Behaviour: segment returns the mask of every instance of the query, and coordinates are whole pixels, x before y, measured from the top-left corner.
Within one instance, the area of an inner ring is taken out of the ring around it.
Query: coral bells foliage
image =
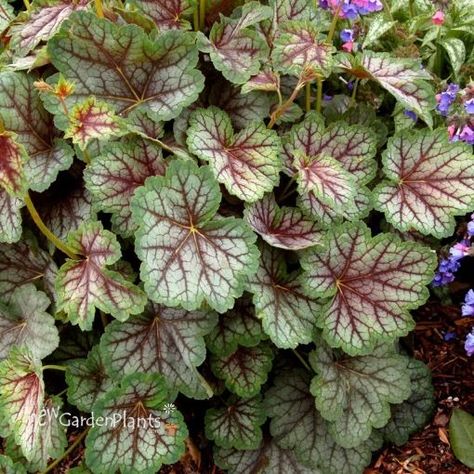
[[[473,222],[468,223],[464,237],[438,258],[436,240],[453,236],[457,220],[474,210],[473,95],[467,70],[452,66],[455,51],[472,59],[472,39],[468,34],[469,5],[459,0],[442,15],[415,1],[409,25],[406,12],[374,0],[271,0],[267,2],[190,2],[186,0],[130,1],[35,1],[23,12],[0,0],[0,280],[0,423],[5,440],[0,460],[1,472],[39,472],[66,454],[69,439],[84,444],[78,470],[95,473],[154,473],[180,459],[193,440],[226,472],[361,474],[383,442],[402,444],[427,421],[434,406],[428,368],[407,356],[399,340],[415,327],[413,311],[425,303],[433,288],[452,282],[462,262],[472,254]],[[433,55],[431,27],[443,32],[455,23],[447,54]],[[64,426],[70,413],[108,422]],[[472,291],[467,294],[462,313],[470,318],[474,307]],[[206,411],[197,419],[193,399]],[[472,335],[467,335],[466,351],[472,353]]]

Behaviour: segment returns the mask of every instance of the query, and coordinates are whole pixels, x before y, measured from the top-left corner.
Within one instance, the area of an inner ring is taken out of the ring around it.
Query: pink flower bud
[[[438,10],[432,17],[432,23],[435,25],[440,25],[444,24],[445,16],[444,12],[443,12],[440,10]]]
[[[353,41],[349,41],[342,44],[342,49],[343,49],[347,52],[352,52],[353,46]]]

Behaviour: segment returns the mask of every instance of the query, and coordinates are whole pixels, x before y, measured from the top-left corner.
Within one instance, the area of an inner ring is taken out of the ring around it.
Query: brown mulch
[[[382,451],[365,474],[474,474],[474,472],[456,460],[450,448],[448,427],[450,415],[453,408],[459,407],[474,414],[474,358],[467,357],[463,347],[465,335],[474,324],[473,318],[461,318],[459,306],[441,306],[435,303],[428,303],[418,312],[416,329],[410,341],[414,356],[428,364],[432,372],[437,404],[437,409],[431,422],[423,431],[412,436],[406,445],[399,447],[389,447]],[[445,332],[456,332],[456,339],[449,342],[444,340]]]

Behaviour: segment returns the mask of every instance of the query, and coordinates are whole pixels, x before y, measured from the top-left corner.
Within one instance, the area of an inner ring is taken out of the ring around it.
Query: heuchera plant
[[[36,0],[20,12],[5,0],[0,0],[1,57],[0,98],[0,431],[5,440],[0,466],[3,472],[49,471],[85,439],[85,453],[76,473],[153,473],[178,460],[193,442],[211,447],[215,464],[230,473],[288,473],[360,474],[384,442],[403,444],[432,414],[433,394],[428,367],[408,356],[399,340],[416,326],[410,312],[426,302],[437,265],[437,240],[453,235],[456,218],[474,210],[473,105],[473,9],[470,0],[436,4],[423,0],[322,0],[270,0],[266,3],[175,0],[95,0]],[[456,269],[456,260],[443,260],[434,285],[448,283]],[[65,435],[73,415],[89,420],[69,427],[70,442]],[[464,310],[471,315],[474,297],[470,292]]]

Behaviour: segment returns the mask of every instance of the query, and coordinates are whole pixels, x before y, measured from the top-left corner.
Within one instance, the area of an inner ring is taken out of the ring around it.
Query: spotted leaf
[[[3,426],[7,426],[17,445],[19,445],[25,458],[30,461],[33,457],[38,444],[40,429],[40,414],[43,407],[44,393],[44,386],[41,369],[36,359],[24,348],[14,348],[10,352],[9,357],[0,363],[0,421]]]
[[[291,250],[299,250],[316,245],[322,240],[322,234],[316,223],[310,219],[303,216],[301,212],[296,208],[284,207],[280,208],[276,203],[273,195],[268,194],[259,201],[247,206],[245,212],[245,218],[252,228],[256,232],[270,245],[276,247]]]
[[[75,91],[65,100],[70,105],[82,101],[93,95],[100,101],[107,102],[117,113],[126,114],[133,110],[143,109],[153,112],[157,119],[169,120],[177,116],[183,108],[195,101],[203,86],[203,76],[194,68],[199,55],[192,34],[178,31],[166,31],[152,42],[140,27],[133,25],[122,26],[97,17],[95,13],[83,12],[75,12],[63,25],[59,33],[48,42],[48,49],[52,63],[67,79],[75,82]]]
[[[25,346],[34,358],[41,359],[52,353],[58,347],[59,341],[58,331],[53,317],[46,312],[51,303],[48,297],[42,291],[37,291],[34,285],[30,283],[17,288],[10,297],[9,306],[4,305],[0,306],[0,359],[6,358],[13,346]]]
[[[98,209],[112,213],[112,221],[115,229],[126,237],[131,236],[137,227],[131,220],[130,200],[136,189],[143,184],[149,176],[161,175],[165,174],[166,164],[162,157],[161,147],[153,142],[140,138],[127,138],[112,144],[87,167],[84,178],[88,189],[93,195],[95,205]]]
[[[472,191],[474,184],[474,160],[471,147],[463,144],[452,144],[448,142],[447,133],[440,129],[433,132],[425,131],[404,135],[398,135],[390,139],[388,147],[383,156],[384,171],[387,179],[375,188],[376,208],[385,213],[387,220],[398,229],[403,231],[417,230],[426,235],[430,234],[440,238],[449,236],[454,232],[455,224],[454,216],[464,214],[474,209],[474,197]]]
[[[262,255],[259,268],[255,276],[249,280],[249,289],[253,294],[253,301],[255,305],[257,317],[262,319],[263,329],[270,337],[274,344],[281,348],[294,348],[299,344],[305,344],[311,341],[317,318],[321,314],[322,307],[321,303],[304,291],[300,270],[288,274],[283,252],[267,246],[261,246]]]
[[[414,326],[414,321],[409,312],[423,303],[429,295],[425,285],[431,281],[436,263],[436,256],[430,249],[414,242],[402,242],[392,234],[380,234],[372,238],[366,225],[362,223],[356,224],[346,224],[329,230],[324,250],[308,250],[301,260],[301,265],[305,271],[304,278],[305,287],[310,294],[330,298],[317,319],[317,325],[323,329],[323,336],[332,347],[339,347],[351,355],[369,354],[377,343],[384,341],[390,342],[401,336],[406,335]]]
[[[95,403],[93,413],[109,420],[107,424],[93,426],[86,437],[86,462],[93,472],[100,472],[106,474],[113,474],[119,471],[123,472],[152,474],[159,471],[163,464],[171,464],[179,460],[184,451],[184,441],[188,433],[181,413],[176,409],[169,415],[162,410],[164,405],[173,401],[161,377],[155,374],[134,374],[124,379],[119,388],[112,389]]]
[[[254,396],[260,391],[261,385],[265,382],[272,367],[273,351],[269,345],[263,343],[254,347],[240,347],[234,352],[228,356],[220,356],[213,354],[211,358],[211,366],[216,376],[224,380],[227,388],[232,392],[241,397],[246,398]]]
[[[275,132],[267,129],[263,123],[255,122],[235,135],[228,115],[214,106],[207,109],[199,109],[192,114],[188,131],[188,148],[199,157],[209,162],[211,168],[217,180],[225,185],[228,191],[245,201],[253,202],[262,197],[264,193],[272,190],[274,186],[278,184],[281,165],[279,154],[280,146],[279,138]]]
[[[72,324],[78,324],[82,330],[89,330],[92,326],[96,308],[109,314],[122,321],[127,319],[130,314],[137,314],[142,311],[147,300],[141,290],[123,277],[120,273],[106,268],[118,261],[121,255],[120,247],[114,234],[104,229],[99,221],[83,224],[76,232],[69,234],[68,244],[72,250],[82,257],[78,259],[68,259],[59,270],[56,282],[56,289],[58,296],[58,309],[66,312]]]
[[[317,374],[312,380],[310,390],[315,398],[316,407],[324,418],[330,422],[329,431],[337,443],[346,448],[356,447],[369,438],[373,428],[380,428],[386,425],[391,416],[390,405],[405,401],[411,394],[410,375],[407,365],[409,359],[394,352],[393,348],[385,346],[377,346],[370,355],[356,357],[338,356],[326,344],[322,343],[309,355],[310,364]]]
[[[109,371],[114,374],[123,375],[132,374],[137,372],[148,373],[159,373],[164,377],[169,387],[181,391],[188,397],[201,398],[207,398],[206,391],[201,378],[195,368],[203,363],[206,355],[206,350],[203,336],[209,332],[216,324],[216,314],[209,311],[188,311],[180,309],[168,308],[155,304],[149,304],[146,310],[142,315],[136,316],[125,322],[113,322],[107,326],[106,331],[101,341],[101,349]]]
[[[23,145],[29,157],[23,168],[29,186],[32,190],[41,192],[47,189],[56,179],[58,173],[69,168],[73,160],[73,150],[64,140],[57,138],[52,118],[45,110],[34,86],[34,77],[23,73],[4,72],[0,73],[0,117],[6,129],[17,134],[18,143]]]
[[[258,252],[254,244],[256,237],[240,219],[216,216],[221,197],[218,185],[208,167],[199,168],[192,162],[175,161],[168,166],[166,177],[150,177],[144,186],[137,190],[132,201],[132,215],[139,228],[136,234],[136,251],[142,262],[141,275],[147,293],[153,301],[171,306],[179,306],[191,310],[199,308],[204,301],[221,313],[233,306],[235,298],[242,295],[246,278],[256,270]]]

